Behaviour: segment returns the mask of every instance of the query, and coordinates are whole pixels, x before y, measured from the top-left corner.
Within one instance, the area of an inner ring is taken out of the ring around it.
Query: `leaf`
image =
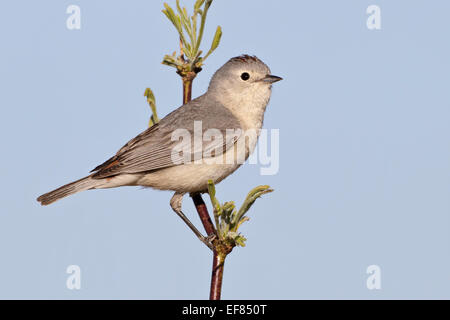
[[[197,0],[194,5],[194,13],[200,9],[200,8],[203,4],[205,0]]]
[[[179,0],[177,0],[177,9],[180,17],[180,21],[187,32],[189,36],[192,36],[190,19],[187,13],[186,8],[181,8],[180,3],[179,5]]]
[[[192,58],[193,54],[191,53],[192,49],[187,49],[188,44],[184,36],[183,27],[182,17],[179,15],[175,14],[175,13],[171,7],[166,3],[164,3],[164,5],[165,9],[163,10],[162,11],[172,23],[175,27],[179,34],[179,37],[184,47],[186,47],[186,51],[188,58]],[[183,16],[183,12],[180,7],[181,16],[182,14]],[[177,4],[179,7],[179,4],[177,0]],[[167,63],[162,62],[166,65]],[[189,34],[189,30],[187,30],[188,32]],[[170,65],[172,64],[167,64]]]
[[[220,216],[221,212],[222,214],[222,209],[219,202],[216,198],[215,195],[216,193],[214,184],[212,180],[208,180],[208,192],[210,196],[211,202],[213,206],[215,212]]]
[[[234,231],[238,231],[238,230],[243,223],[250,220],[250,218],[246,216],[244,216],[235,226],[233,229]]]
[[[206,22],[207,12],[212,2],[212,0],[206,0],[206,1],[203,12],[200,8],[198,11],[201,16],[201,22],[198,37],[197,42],[194,49],[196,49],[193,51],[197,52],[199,49],[203,36],[205,24]]]
[[[211,47],[207,54],[202,58],[202,62],[206,60],[209,55],[218,47],[222,36],[222,31],[220,26],[218,26],[215,33],[211,46]]]
[[[208,180],[208,190],[209,194],[211,197],[215,197],[215,193],[216,193],[214,184],[212,180]]]
[[[245,243],[247,240],[244,236],[240,235],[235,239],[236,244],[242,247],[245,247],[246,245],[246,243]]]
[[[167,17],[174,25],[177,29],[178,31],[178,26],[176,20],[176,16],[172,8],[166,3],[164,3],[164,5],[166,9],[161,11],[167,16]]]
[[[245,247],[245,242],[247,239],[239,233],[230,231],[227,235],[227,239],[231,240],[232,241],[237,245],[244,247]]]
[[[172,56],[170,55],[165,55],[163,59],[162,64],[163,64],[174,67],[178,69],[181,65],[179,61],[176,59],[175,52]]]
[[[224,211],[230,212],[231,213],[235,208],[235,203],[232,201],[228,201],[230,202],[225,202],[223,206],[222,206]]]
[[[156,101],[153,93],[151,89],[150,88],[146,88],[145,93],[144,91],[144,96],[148,97],[147,98],[148,103],[149,102],[151,101],[155,102]]]
[[[151,89],[147,87],[143,95],[147,97],[147,101],[151,109],[152,113],[152,114],[149,121],[149,127],[159,122],[159,119],[157,114],[156,105],[156,100],[154,95]]]
[[[148,126],[149,128],[153,126],[153,125],[157,123],[154,121],[153,115],[152,115],[149,120]]]
[[[216,30],[210,50],[213,51],[217,48],[220,42],[222,35],[222,31],[220,26],[218,26]]]
[[[208,10],[211,5],[213,0],[206,0],[205,6],[204,7],[206,12]]]
[[[189,16],[187,11],[185,7],[183,9],[183,17],[185,18],[186,22],[186,23],[189,27],[190,28],[192,27],[191,22],[190,16]]]
[[[233,223],[238,223],[241,219],[254,203],[256,199],[267,193],[273,192],[273,189],[270,189],[270,187],[266,185],[262,185],[264,186],[259,186],[251,190],[248,194],[243,204],[233,220]]]

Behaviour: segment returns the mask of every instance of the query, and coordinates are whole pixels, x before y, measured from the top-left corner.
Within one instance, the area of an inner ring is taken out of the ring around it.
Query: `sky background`
[[[225,265],[223,299],[367,299],[450,298],[450,89],[450,51],[448,15],[450,7],[449,1],[363,1],[307,1],[215,0],[209,12],[204,45],[207,50],[216,26],[223,26],[222,42],[194,83],[194,98],[205,91],[212,73],[231,57],[245,53],[258,55],[283,81],[275,84],[263,127],[280,130],[280,171],[274,176],[261,176],[259,165],[246,165],[217,186],[218,200],[241,203],[249,189],[266,183],[276,190],[258,200],[249,212],[251,220],[240,229],[248,239],[246,248],[235,248]],[[2,2],[0,13],[0,144],[0,299],[208,299],[212,255],[169,208],[171,193],[133,187],[83,192],[43,208],[34,200],[38,195],[81,177],[115,153],[123,144],[146,128],[150,111],[143,94],[146,87],[154,89],[160,117],[181,105],[181,81],[173,69],[161,64],[163,55],[178,49],[177,33],[161,11],[163,1],[19,1]],[[73,3],[81,7],[81,30],[66,29],[66,8]],[[381,7],[382,30],[368,30],[366,8],[373,3]],[[66,286],[66,267],[77,264],[81,269],[81,290],[70,290]],[[367,266],[378,265],[381,270],[381,290],[367,290]],[[184,212],[200,227],[191,199],[184,200]],[[191,11],[194,1],[183,1]]]

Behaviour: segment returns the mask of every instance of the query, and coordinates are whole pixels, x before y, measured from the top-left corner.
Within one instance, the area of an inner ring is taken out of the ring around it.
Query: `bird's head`
[[[224,97],[221,98],[228,98],[232,99],[261,94],[262,95],[271,89],[272,84],[283,79],[277,76],[271,75],[271,71],[267,65],[255,56],[243,55],[231,59],[220,68],[216,72],[211,79],[208,91]]]

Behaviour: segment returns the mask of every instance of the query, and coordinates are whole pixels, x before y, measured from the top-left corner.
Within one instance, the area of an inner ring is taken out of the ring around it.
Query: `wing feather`
[[[182,106],[168,115],[157,124],[144,131],[126,144],[110,159],[93,169],[94,174],[92,177],[97,179],[109,177],[125,173],[142,173],[182,164],[203,157],[216,156],[232,147],[241,133],[241,126],[239,121],[228,109],[218,102],[204,95]],[[190,141],[174,141],[173,134],[176,129],[185,129],[191,136]],[[221,133],[225,139],[211,139],[211,141],[202,141],[203,134],[210,129],[214,129]],[[201,121],[201,132],[194,130],[194,121]],[[202,135],[200,144],[192,143],[197,133]],[[174,152],[174,148],[182,149],[185,154]],[[237,133],[233,136],[229,135],[227,130],[233,130]]]

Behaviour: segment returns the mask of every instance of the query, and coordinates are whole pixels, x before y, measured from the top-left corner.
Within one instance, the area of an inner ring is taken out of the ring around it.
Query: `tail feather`
[[[78,192],[90,189],[94,187],[98,184],[98,180],[90,178],[92,176],[89,176],[65,185],[57,189],[42,195],[37,198],[37,201],[41,203],[41,205],[48,205],[60,199]]]

